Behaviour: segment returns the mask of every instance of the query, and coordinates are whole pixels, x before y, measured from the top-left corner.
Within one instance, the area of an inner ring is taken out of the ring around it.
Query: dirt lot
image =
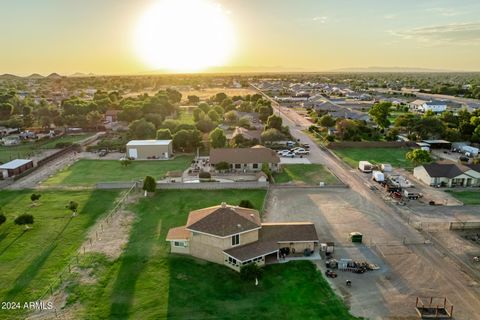
[[[471,229],[473,230],[442,231],[440,230],[432,232],[436,239],[441,241],[443,245],[453,252],[455,252],[458,257],[462,259],[462,261],[478,272],[480,272],[480,262],[474,262],[472,257],[480,256],[480,229]]]
[[[380,270],[358,275],[339,271],[339,278],[329,280],[350,306],[354,315],[375,319],[387,319],[395,317],[416,317],[414,306],[416,296],[446,296],[454,303],[456,310],[456,319],[480,319],[480,314],[477,307],[480,302],[480,286],[459,270],[453,262],[441,254],[417,231],[396,217],[387,216],[383,211],[351,189],[271,189],[267,202],[266,221],[298,221],[307,220],[315,223],[321,241],[332,240],[336,243],[335,257],[367,260],[380,266]],[[354,245],[348,241],[348,232],[358,231],[364,234],[364,245]],[[352,280],[353,286],[349,289],[344,284],[346,279]]]

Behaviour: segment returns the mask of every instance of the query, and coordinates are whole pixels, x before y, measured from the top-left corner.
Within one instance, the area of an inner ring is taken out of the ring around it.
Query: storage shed
[[[3,178],[6,178],[15,176],[20,174],[33,167],[33,162],[32,160],[22,159],[17,159],[6,163],[2,165],[0,165],[0,170],[2,173]]]
[[[144,160],[147,159],[168,159],[172,156],[173,150],[172,144],[172,140],[133,140],[128,142],[126,146],[127,152],[127,156],[134,159]]]

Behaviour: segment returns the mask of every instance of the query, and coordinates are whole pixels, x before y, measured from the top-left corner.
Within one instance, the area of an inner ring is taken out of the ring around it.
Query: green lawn
[[[0,301],[35,301],[41,297],[75,255],[83,242],[88,228],[94,224],[97,219],[112,207],[118,192],[101,190],[89,191],[65,191],[59,192],[45,191],[39,192],[42,196],[37,206],[32,207],[30,199],[31,191],[27,190],[20,191],[0,191],[0,206],[7,217],[7,221],[0,227]],[[31,229],[26,232],[23,227],[15,225],[13,221],[15,216],[27,212],[34,216],[34,223]],[[72,218],[71,213],[65,207],[71,199],[79,203],[79,214]],[[22,318],[19,312],[0,310],[1,319],[15,319]]]
[[[46,149],[54,149],[56,144],[60,142],[70,142],[75,143],[87,138],[88,137],[93,135],[85,133],[85,134],[72,135],[64,136],[42,142],[35,143],[33,142],[25,143],[15,146],[0,146],[0,162],[7,162],[14,159],[21,158],[29,158],[34,155],[38,154]]]
[[[50,140],[44,144],[42,144],[42,148],[45,149],[50,149],[55,148],[56,144],[61,142],[66,143],[78,143],[78,142],[94,135],[95,134],[89,133],[80,133],[82,134],[69,135],[63,136]]]
[[[183,110],[179,113],[179,117],[178,120],[182,123],[190,124],[194,124],[195,123],[194,121],[193,112],[184,110]]]
[[[446,192],[448,192],[458,200],[462,202],[466,205],[480,205],[480,191],[462,191],[450,190],[446,190]]]
[[[287,183],[291,182],[297,184],[301,184],[318,185],[322,181],[328,184],[338,184],[339,180],[327,169],[323,165],[315,164],[290,164],[288,165],[282,165],[282,172],[278,173],[274,175],[275,181],[277,183]]]
[[[352,319],[343,303],[336,297],[314,265],[308,262],[298,262],[265,267],[265,274],[257,288],[254,284],[241,281],[238,274],[226,267],[183,256],[169,254],[169,245],[164,241],[169,228],[185,224],[189,211],[218,204],[224,201],[231,204],[238,204],[241,199],[250,199],[256,208],[261,208],[266,192],[262,190],[217,190],[213,191],[195,190],[163,190],[152,197],[144,198],[132,209],[138,214],[131,231],[129,241],[122,256],[115,261],[111,261],[100,255],[88,255],[81,264],[99,281],[94,284],[81,283],[74,277],[67,289],[70,294],[67,304],[79,307],[75,318],[92,319],[207,319],[286,319]]]
[[[413,166],[410,161],[405,159],[405,154],[410,150],[406,148],[343,148],[339,149],[331,150],[340,157],[344,161],[353,168],[358,168],[358,161],[364,160],[369,161],[374,164],[389,163],[393,166],[396,167],[408,168]]]
[[[89,160],[83,159],[76,162],[72,165],[61,170],[55,175],[44,182],[44,185],[50,186],[59,185],[87,186],[100,182],[132,181],[142,179],[148,174],[158,179],[163,177],[168,171],[183,170],[187,169],[193,158],[189,156],[181,156],[172,160],[158,161],[142,161],[140,160],[134,161],[127,167],[123,167],[119,160]]]

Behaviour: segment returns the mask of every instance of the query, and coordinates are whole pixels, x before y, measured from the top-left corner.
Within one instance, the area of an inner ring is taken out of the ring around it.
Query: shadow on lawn
[[[52,241],[49,246],[28,265],[16,279],[12,288],[8,292],[5,298],[6,301],[11,300],[27,288],[30,283],[37,275],[51,254],[58,246],[60,244],[58,240],[61,238],[74,218],[72,215],[68,220]],[[95,192],[93,192],[83,209],[79,213],[88,215],[88,221],[84,224],[86,229],[96,221],[97,215],[89,214],[92,205],[93,206],[99,205],[95,202]],[[11,242],[0,254],[0,255],[4,252],[28,230],[24,230],[18,237]]]
[[[28,267],[19,275],[15,281],[13,286],[8,292],[5,298],[6,301],[10,301],[14,298],[26,288],[35,277],[48,258],[57,246],[57,244],[53,243],[51,245],[32,261]]]
[[[57,241],[71,223],[72,217],[70,218],[54,239],[53,239],[51,244],[38,256],[32,261],[29,265],[17,278],[14,283],[13,287],[9,291],[6,296],[6,300],[10,300],[15,297],[26,288],[35,277],[38,273],[51,254],[57,246]],[[26,233],[24,231],[22,234]]]
[[[24,235],[27,230],[24,230],[14,239],[0,252],[0,256],[10,248],[22,235]],[[9,233],[4,233],[0,236],[0,240],[3,240],[8,234]]]
[[[133,301],[136,283],[150,259],[150,254],[154,245],[158,240],[156,236],[157,231],[161,218],[161,214],[150,212],[146,212],[137,216],[140,217],[133,226],[129,239],[128,244],[122,256],[120,268],[111,294],[110,319],[123,319],[128,318]]]

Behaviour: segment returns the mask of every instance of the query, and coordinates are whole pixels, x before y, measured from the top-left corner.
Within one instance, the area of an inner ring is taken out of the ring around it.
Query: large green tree
[[[406,159],[410,161],[416,165],[427,163],[431,162],[432,160],[430,153],[428,151],[420,149],[415,149],[406,153]]]
[[[273,115],[273,114],[268,117],[266,125],[266,129],[270,129],[273,128],[281,131],[282,129],[282,118],[279,116]]]
[[[269,129],[268,129],[263,132],[262,131],[261,137],[262,141],[267,142],[272,142],[285,140],[285,135],[277,129],[273,128]]]
[[[195,151],[196,148],[201,146],[202,142],[202,136],[200,131],[196,130],[180,130],[173,135],[173,145],[176,150],[184,152],[190,152]]]
[[[161,140],[170,140],[172,139],[172,135],[170,130],[168,129],[158,129],[156,135],[156,139]]]
[[[132,122],[129,126],[129,129],[128,134],[131,139],[154,139],[156,135],[156,131],[155,126],[153,123],[149,122],[144,119],[139,119],[141,120],[136,120]]]
[[[218,128],[217,128],[211,132],[209,136],[210,143],[213,148],[221,148],[225,147],[227,140],[227,139],[222,129]]]
[[[374,120],[377,125],[382,128],[387,128],[390,124],[390,122],[388,118],[390,114],[390,110],[392,106],[392,102],[381,102],[373,105],[369,111],[369,113],[370,117]]]

